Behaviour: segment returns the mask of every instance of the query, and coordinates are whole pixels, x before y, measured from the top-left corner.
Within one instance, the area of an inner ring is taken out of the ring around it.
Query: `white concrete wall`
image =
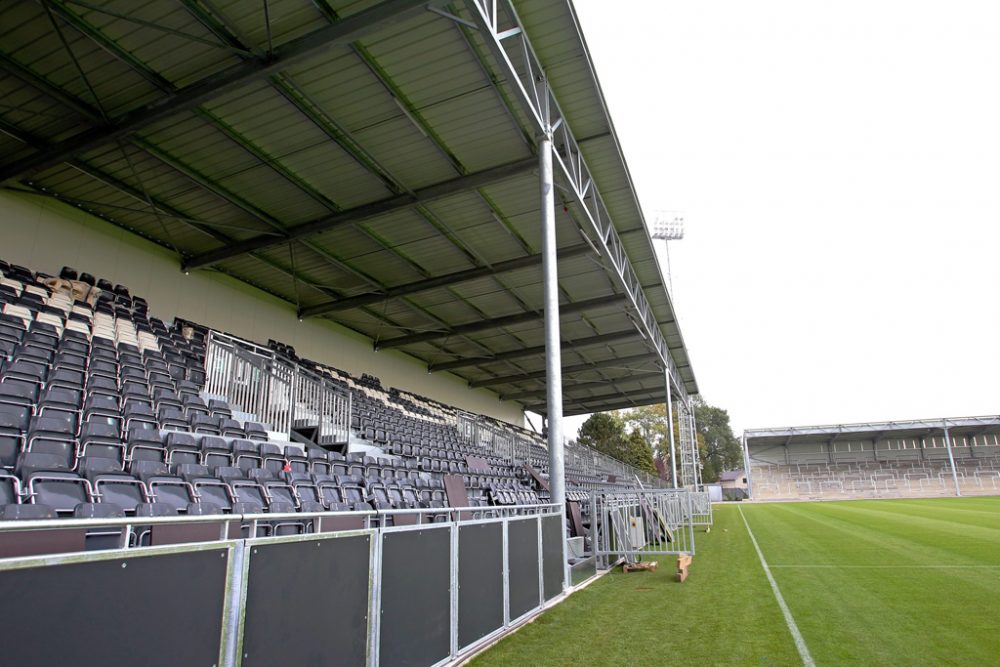
[[[299,355],[340,368],[358,376],[365,372],[379,377],[385,385],[410,391],[468,410],[523,426],[523,415],[518,404],[500,401],[495,393],[484,390],[470,390],[461,379],[446,373],[429,375],[424,364],[397,351],[373,352],[371,340],[335,324],[318,318],[299,322],[293,306],[241,282],[209,270],[196,271],[186,276],[179,270],[179,259],[167,250],[125,230],[59,202],[34,196],[0,192],[0,259],[56,275],[64,265],[128,287],[132,294],[148,300],[151,314],[166,320],[177,316],[265,344],[269,337],[294,346]]]

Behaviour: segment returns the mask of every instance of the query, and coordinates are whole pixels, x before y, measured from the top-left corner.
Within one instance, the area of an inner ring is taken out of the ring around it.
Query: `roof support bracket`
[[[626,294],[628,307],[637,317],[638,326],[659,358],[661,364],[677,381],[683,400],[687,398],[679,372],[624,249],[623,245],[612,224],[611,217],[593,180],[576,141],[550,87],[544,70],[520,24],[520,20],[510,0],[465,0],[480,28],[480,32],[513,91],[540,136],[552,136],[554,167],[570,185],[570,195],[599,241],[598,249],[602,257],[607,258],[609,272]],[[514,62],[522,62],[522,67],[515,66]]]

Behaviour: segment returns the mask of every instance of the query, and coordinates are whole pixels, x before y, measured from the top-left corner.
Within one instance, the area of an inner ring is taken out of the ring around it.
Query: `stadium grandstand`
[[[17,0],[0,5],[0,582],[6,627],[0,653],[7,664],[193,665],[280,664],[434,665],[463,659],[561,600],[619,556],[694,554],[694,527],[711,520],[700,480],[691,397],[699,391],[669,295],[571,2],[291,0],[251,3],[228,0]],[[664,402],[670,405],[671,480],[655,479],[613,458],[566,441],[562,417]],[[524,428],[526,410],[544,417],[543,435]]]
[[[980,495],[996,495],[1000,490],[1000,416],[975,417],[746,430],[743,437],[744,454],[749,477],[750,495],[753,500],[788,500]]]

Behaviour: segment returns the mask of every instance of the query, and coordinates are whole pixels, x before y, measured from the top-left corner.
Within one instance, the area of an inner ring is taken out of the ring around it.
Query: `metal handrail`
[[[276,431],[290,435],[294,429],[306,425],[316,427],[316,442],[348,442],[352,404],[351,392],[335,383],[325,375],[299,365],[276,354],[273,350],[211,330],[206,341],[205,366],[206,380],[205,389],[208,393],[223,396],[242,411],[253,415]]]
[[[437,515],[446,513],[460,515],[456,522],[462,522],[461,514],[472,512],[496,514],[498,519],[506,515],[521,514],[525,515],[556,514],[559,508],[556,504],[534,504],[499,506],[383,509],[379,510],[260,513],[200,515],[196,516],[184,515],[161,517],[144,517],[134,516],[110,518],[77,518],[0,521],[0,532],[19,532],[42,529],[53,530],[70,529],[128,527],[135,525],[149,526],[154,525],[177,525],[209,523],[290,520],[308,520],[317,518],[350,517],[378,518],[405,514]]]

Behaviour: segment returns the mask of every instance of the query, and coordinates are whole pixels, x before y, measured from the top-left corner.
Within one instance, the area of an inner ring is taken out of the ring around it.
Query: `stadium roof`
[[[748,445],[762,446],[825,442],[837,440],[868,440],[890,438],[908,438],[942,434],[945,427],[953,435],[975,435],[1000,431],[1000,416],[985,416],[846,424],[778,428],[748,429],[743,432]]]
[[[128,1],[124,0],[24,0],[0,7],[0,180],[8,188],[65,201],[177,252],[185,270],[218,270],[295,304],[302,317],[325,317],[373,339],[377,349],[396,348],[426,362],[430,371],[449,371],[536,411],[545,412],[540,220],[535,127],[530,100],[546,80],[559,107],[557,194],[565,413],[577,414],[663,401],[663,359],[673,366],[682,393],[698,393],[697,385],[649,235],[574,10],[569,2],[516,2],[449,4],[396,0],[350,2],[323,0],[248,3],[235,0]]]

